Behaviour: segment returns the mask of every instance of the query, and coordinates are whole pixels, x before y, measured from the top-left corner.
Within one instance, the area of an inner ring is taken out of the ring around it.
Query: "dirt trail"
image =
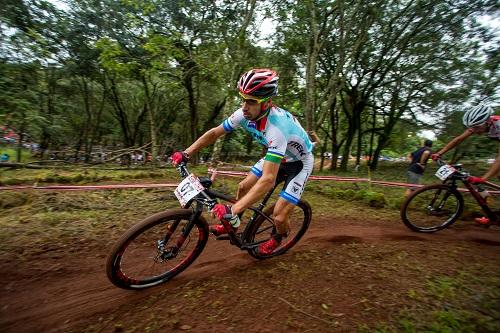
[[[226,242],[219,242],[211,238],[204,252],[193,265],[167,284],[139,292],[122,290],[113,286],[106,278],[104,264],[107,248],[93,249],[94,253],[69,254],[58,256],[56,261],[48,259],[46,263],[38,262],[38,266],[46,269],[28,269],[25,264],[16,265],[12,262],[0,263],[0,270],[5,281],[0,290],[0,331],[5,333],[36,332],[64,332],[93,318],[112,313],[122,305],[133,304],[146,299],[160,290],[171,290],[190,281],[202,280],[214,275],[231,275],[234,271],[261,265],[261,261],[256,260]],[[410,231],[397,221],[379,221],[368,224],[364,221],[333,221],[323,218],[317,218],[313,222],[305,237],[292,251],[300,251],[306,249],[319,249],[347,243],[365,243],[422,242],[423,248],[428,244],[439,246],[449,243],[473,242],[489,246],[500,246],[500,228],[483,229],[472,225],[460,226],[433,234],[419,234]]]

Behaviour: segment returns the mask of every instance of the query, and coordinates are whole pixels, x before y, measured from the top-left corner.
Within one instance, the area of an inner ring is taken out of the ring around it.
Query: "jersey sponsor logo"
[[[256,123],[253,121],[249,121],[247,126],[249,127],[247,128],[251,128],[256,129]]]
[[[304,151],[304,147],[298,142],[294,141],[290,141],[288,145],[294,148],[295,148],[300,155],[300,156],[304,156],[307,154]]]

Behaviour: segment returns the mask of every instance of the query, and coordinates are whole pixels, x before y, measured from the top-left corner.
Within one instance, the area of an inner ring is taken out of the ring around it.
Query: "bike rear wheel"
[[[448,227],[458,219],[463,210],[464,203],[462,195],[456,190],[444,184],[436,184],[422,187],[412,193],[404,202],[401,209],[401,217],[405,225],[413,231],[430,233],[438,231]]]
[[[202,216],[198,219],[183,242],[182,232],[188,224],[193,211],[186,209],[172,209],[152,216],[140,222],[124,233],[115,244],[107,259],[106,266],[108,279],[116,286],[126,289],[140,289],[154,286],[167,281],[183,271],[193,262],[203,250],[208,240],[208,225]],[[180,247],[177,245],[183,243]]]
[[[305,201],[300,201],[290,214],[290,230],[287,237],[283,239],[282,243],[274,252],[269,255],[262,255],[257,252],[257,247],[255,247],[248,249],[248,253],[255,258],[260,259],[264,259],[283,254],[295,245],[305,233],[309,227],[312,215],[312,210],[309,204]],[[262,243],[270,239],[272,230],[274,223],[266,219],[262,216],[258,216],[249,227],[249,230],[246,242],[249,243]],[[266,216],[272,216],[275,204],[265,209],[263,212]]]

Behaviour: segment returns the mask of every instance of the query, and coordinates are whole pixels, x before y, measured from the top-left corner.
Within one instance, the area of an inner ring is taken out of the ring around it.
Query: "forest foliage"
[[[44,153],[57,150],[70,150],[76,159],[91,162],[96,153],[132,147],[145,147],[154,159],[185,147],[207,130],[218,124],[240,106],[235,83],[243,72],[253,67],[270,67],[278,71],[280,78],[279,94],[274,103],[292,112],[308,131],[315,131],[322,140],[317,147],[318,157],[330,152],[334,161],[341,155],[340,167],[346,170],[349,156],[353,156],[358,164],[364,156],[369,156],[371,168],[376,169],[380,155],[404,156],[419,145],[422,131],[434,129],[442,143],[461,131],[460,117],[466,108],[486,98],[493,100],[498,96],[500,38],[495,27],[483,24],[485,18],[498,15],[498,2],[488,0],[369,0],[306,0],[302,1],[282,0],[207,0],[169,1],[147,0],[83,0],[47,1],[6,0],[0,11],[0,127],[12,128],[22,140],[36,142]],[[256,157],[261,151],[243,132],[225,137],[221,144],[202,152],[201,157],[221,159]],[[462,154],[473,151],[480,156],[489,156],[492,151],[486,142],[478,140],[462,149]]]

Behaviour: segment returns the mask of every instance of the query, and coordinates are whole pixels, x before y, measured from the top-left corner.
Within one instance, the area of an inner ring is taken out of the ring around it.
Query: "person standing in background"
[[[424,172],[427,162],[430,157],[432,153],[431,147],[433,142],[430,140],[425,140],[424,145],[410,154],[411,162],[407,170],[407,183],[412,184],[419,184],[422,176]],[[407,189],[404,196],[408,196],[416,188],[412,187]]]

